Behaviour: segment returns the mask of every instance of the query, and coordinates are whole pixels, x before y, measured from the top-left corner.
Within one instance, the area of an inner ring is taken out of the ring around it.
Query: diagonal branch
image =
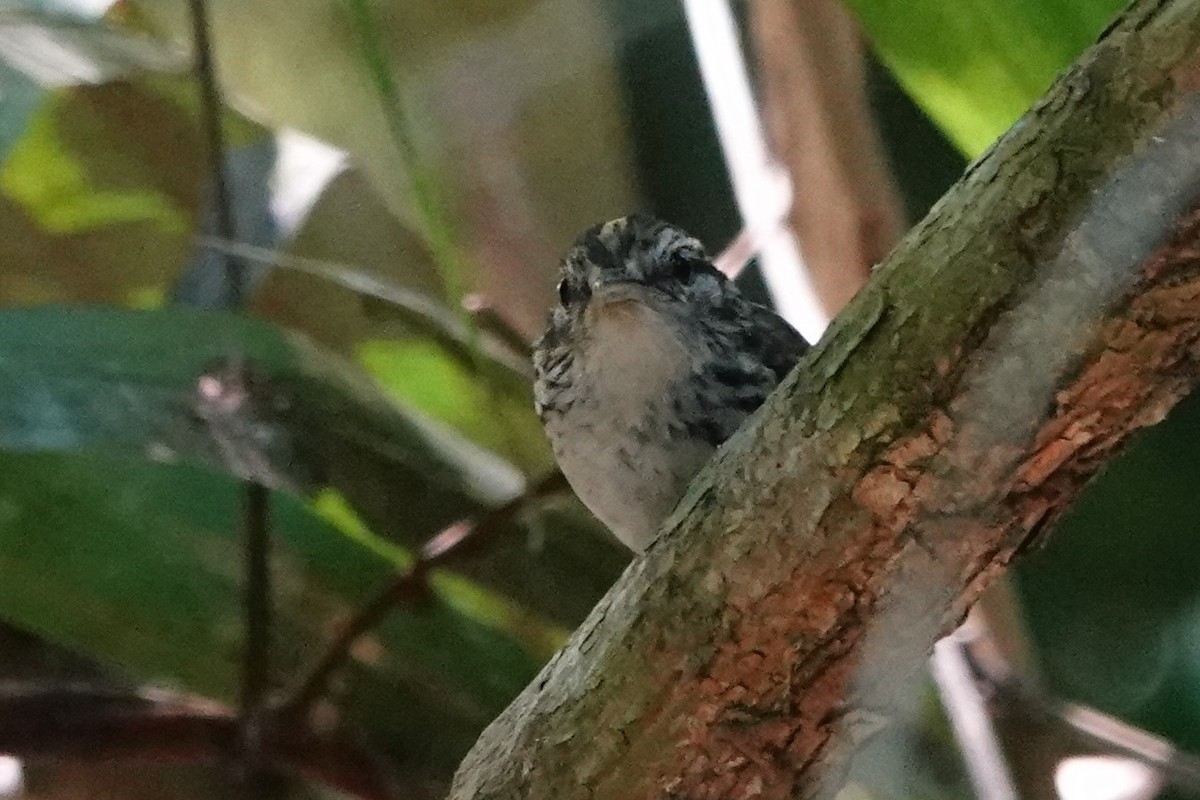
[[[1200,0],[1139,0],[1026,117],[974,167],[896,251],[746,430],[737,435],[696,482],[658,541],[626,574],[534,683],[485,732],[456,775],[452,798],[778,798],[831,796],[846,759],[861,739],[885,721],[889,691],[920,666],[936,638],[957,622],[988,581],[1043,534],[1100,466],[1139,428],[1157,422],[1191,387],[1200,367]]]
[[[479,520],[461,520],[447,527],[427,541],[410,567],[390,581],[343,623],[331,643],[278,708],[276,713],[283,719],[302,719],[326,690],[335,672],[349,660],[354,645],[366,634],[376,627],[386,615],[404,601],[419,598],[427,591],[427,578],[430,571],[476,552],[487,545],[533,503],[567,488],[566,478],[557,469],[541,478],[525,491],[490,511]]]

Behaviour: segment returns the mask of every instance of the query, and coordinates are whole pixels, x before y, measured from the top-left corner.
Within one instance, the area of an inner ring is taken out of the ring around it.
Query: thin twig
[[[269,563],[269,490],[255,482],[247,480],[244,484],[243,528],[244,546],[244,602],[245,622],[242,682],[238,727],[242,759],[246,779],[254,796],[269,797],[279,795],[276,776],[264,768],[265,738],[265,697],[269,688],[271,616],[271,577]],[[196,72],[201,91],[202,111],[201,116],[207,138],[218,233],[227,240],[236,240],[237,236],[233,207],[224,165],[226,147],[221,115],[221,98],[215,75],[206,2],[202,0],[189,0],[196,62]],[[236,257],[225,254],[226,280],[231,308],[240,309],[246,296],[246,269]]]
[[[218,233],[225,239],[237,240],[236,226],[224,163],[226,147],[221,117],[221,96],[216,81],[211,46],[206,0],[190,0],[191,19],[196,62],[195,68],[201,94],[201,118],[207,142],[210,172],[213,184]],[[245,296],[245,270],[237,258],[227,255],[225,261],[230,307],[240,308]]]
[[[994,646],[991,629],[977,619],[968,623],[970,630],[955,643],[969,663],[969,672],[993,704],[1017,708],[1034,720],[1053,722],[1069,730],[1088,748],[1122,756],[1151,767],[1173,785],[1193,795],[1200,796],[1200,757],[1180,749],[1168,740],[1087,706],[1064,701],[1031,683],[1005,660],[1000,649]]]
[[[988,712],[986,699],[973,674],[963,641],[954,633],[936,644],[931,661],[931,670],[976,796],[980,800],[1016,800],[1019,796],[1010,767],[1005,757],[993,722]]]
[[[1082,705],[1042,698],[1041,704],[1059,722],[1095,746],[1100,746],[1156,769],[1169,783],[1193,796],[1200,796],[1200,757],[1182,750],[1167,740],[1096,710]],[[1038,704],[1039,697],[1023,697],[1026,703]]]
[[[489,333],[514,353],[527,360],[530,356],[531,348],[529,339],[504,318],[484,295],[478,294],[469,294],[463,298],[463,305],[473,316],[480,328]]]
[[[440,326],[450,329],[456,321],[444,304],[421,292],[390,281],[375,274],[368,268],[348,262],[298,255],[220,236],[201,234],[192,239],[197,246],[240,259],[313,276],[340,286],[357,294],[377,299],[399,307],[411,313],[429,318]],[[454,330],[455,335],[465,337],[464,330]]]
[[[446,308],[445,304],[415,290],[392,282],[374,274],[368,269],[353,263],[297,255],[211,235],[199,235],[193,240],[198,246],[236,256],[240,259],[315,277],[346,289],[360,296],[377,300],[395,309],[405,323],[438,337],[456,359],[470,367],[475,367],[476,355],[471,348],[477,345],[489,358],[532,380],[531,367],[529,363],[529,343],[516,331],[510,328],[508,333],[493,328],[488,319],[479,319],[480,326],[493,336],[497,346],[484,339],[473,345],[474,332],[462,324],[460,315]]]
[[[414,564],[380,590],[374,597],[347,619],[322,655],[302,678],[280,707],[280,717],[301,718],[324,693],[333,674],[346,662],[356,641],[376,626],[397,603],[422,596],[426,589],[426,576],[431,569],[460,559],[482,547],[507,526],[533,502],[566,489],[567,483],[561,472],[555,470],[506,503],[493,509],[477,521],[466,519],[451,524],[426,542]]]
[[[387,585],[345,622],[328,647],[280,707],[279,717],[302,718],[316,701],[323,695],[332,676],[348,657],[355,642],[363,635],[375,627],[395,605],[408,598],[420,595],[424,590],[424,577],[427,567],[424,562],[418,561]]]
[[[270,558],[269,508],[270,493],[267,488],[253,481],[244,481],[243,521],[245,542],[245,634],[239,714],[239,726],[245,778],[254,796],[269,797],[278,795],[276,787],[277,777],[266,769],[266,699],[269,687],[272,618]]]
[[[246,539],[246,569],[245,606],[247,634],[242,679],[242,694],[243,716],[261,706],[269,687],[268,672],[271,606],[269,593],[261,590],[269,585],[269,492],[264,486],[248,481],[245,488],[245,503],[243,509],[243,522]]]
[[[713,258],[714,266],[732,280],[738,277],[748,264],[761,245],[761,237],[748,227],[744,226],[728,244],[724,249]]]
[[[747,228],[772,232],[760,248],[761,271],[778,312],[811,341],[818,340],[829,319],[816,294],[793,231],[778,223],[789,204],[792,190],[788,176],[771,157],[751,88],[747,66],[739,42],[739,31],[728,0],[684,0],[683,6],[696,57],[739,210]]]

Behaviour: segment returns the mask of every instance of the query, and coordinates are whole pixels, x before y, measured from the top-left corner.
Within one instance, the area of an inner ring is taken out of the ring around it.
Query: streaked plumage
[[[552,312],[548,328],[534,346],[535,401],[560,467],[582,501],[628,546],[644,550],[691,480],[713,453],[763,401],[808,347],[801,336],[770,310],[744,299],[734,284],[713,267],[701,244],[676,227],[636,214],[585,230],[563,260],[559,305]]]

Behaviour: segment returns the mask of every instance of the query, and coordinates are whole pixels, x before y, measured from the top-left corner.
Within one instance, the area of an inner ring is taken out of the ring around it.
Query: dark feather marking
[[[700,419],[685,422],[685,430],[690,435],[716,447],[723,443],[733,431],[727,431],[714,419],[705,417]]]
[[[717,362],[712,365],[709,372],[713,379],[717,382],[731,388],[740,388],[754,383],[754,377],[745,370],[735,364],[729,364]]]

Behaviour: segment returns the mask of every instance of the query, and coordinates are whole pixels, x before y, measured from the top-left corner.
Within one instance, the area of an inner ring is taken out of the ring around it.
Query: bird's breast
[[[686,408],[696,400],[688,396],[694,384],[686,344],[669,323],[634,303],[604,309],[591,322],[588,338],[576,350],[572,365],[571,400],[563,412],[546,419],[546,428],[559,464],[581,500],[625,543],[638,551],[648,544],[665,516],[671,511],[691,478],[711,455],[714,446],[691,436],[683,420]]]

